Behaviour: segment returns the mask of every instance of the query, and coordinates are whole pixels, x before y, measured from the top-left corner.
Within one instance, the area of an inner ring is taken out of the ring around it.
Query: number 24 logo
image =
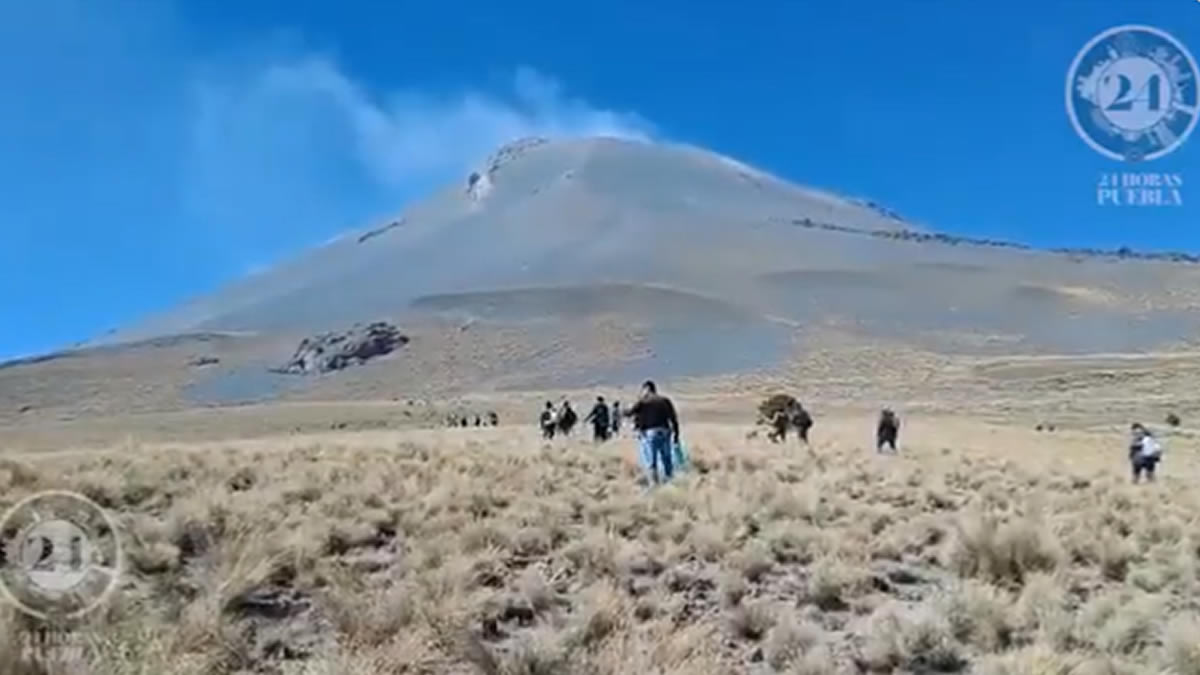
[[[1118,73],[1117,77],[1119,90],[1116,99],[1106,107],[1106,110],[1115,111],[1131,111],[1134,102],[1146,102],[1148,110],[1155,111],[1159,110],[1161,103],[1161,78],[1157,74],[1150,76],[1135,96],[1131,94],[1133,86],[1129,76]],[[1106,83],[1111,81],[1114,76],[1110,75],[1106,79]]]

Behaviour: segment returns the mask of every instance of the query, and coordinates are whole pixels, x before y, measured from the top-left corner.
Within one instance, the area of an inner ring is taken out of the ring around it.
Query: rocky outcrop
[[[490,173],[472,172],[468,177],[467,194],[473,201],[480,201],[490,193],[492,185]]]
[[[873,200],[865,199],[851,199],[851,203],[864,208],[871,210],[884,217],[899,222],[904,222],[905,220],[899,213],[892,209]]]
[[[504,145],[497,149],[487,161],[487,171],[491,174],[505,164],[520,157],[529,150],[548,143],[549,139],[542,137],[525,137]]]
[[[806,228],[920,243],[934,243],[952,246],[968,246],[1002,248],[1026,251],[1042,250],[1067,256],[1074,260],[1096,258],[1126,260],[1138,260],[1194,264],[1200,263],[1200,255],[1177,251],[1140,251],[1125,247],[1109,250],[1092,248],[1065,247],[1041,249],[1025,244],[1003,240],[952,235],[944,233],[915,231],[907,229],[889,230],[868,229],[815,221],[809,218],[799,218],[787,221],[794,225]],[[779,222],[772,217],[771,222]]]
[[[346,331],[325,333],[303,339],[290,360],[275,372],[294,374],[317,374],[341,370],[350,366],[362,364],[371,359],[391,353],[409,343],[409,338],[390,323],[381,321],[363,325],[357,324]]]
[[[365,232],[358,237],[357,242],[361,244],[371,239],[386,233],[405,224],[406,218],[400,218],[380,227]]]
[[[472,200],[479,201],[488,195],[493,187],[496,172],[506,164],[518,158],[531,149],[545,144],[549,142],[548,138],[538,137],[522,138],[502,146],[489,157],[481,169],[470,173],[467,179],[466,193]]]

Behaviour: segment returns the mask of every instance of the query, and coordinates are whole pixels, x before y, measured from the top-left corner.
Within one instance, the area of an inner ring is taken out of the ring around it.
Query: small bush
[[[902,612],[893,607],[884,607],[872,615],[862,659],[872,670],[884,672],[900,669],[915,672],[958,672],[968,665],[962,647],[955,639],[950,625],[941,617],[929,611]]]
[[[734,566],[741,572],[745,579],[753,583],[760,582],[766,574],[770,572],[774,566],[773,555],[767,547],[756,542],[737,554],[733,562]]]
[[[960,519],[946,555],[946,564],[962,577],[973,577],[989,582],[1021,584],[1031,572],[1052,571],[1060,565],[1063,557],[1062,547],[1050,533],[1029,520],[1021,519],[1000,523],[993,517],[976,514]]]
[[[1200,615],[1190,613],[1177,616],[1169,620],[1163,631],[1163,645],[1166,659],[1173,672],[1183,675],[1200,675]]]
[[[771,606],[764,601],[758,601],[739,606],[732,610],[730,617],[730,626],[734,635],[747,640],[756,641],[762,639],[774,626],[776,622],[775,614]]]
[[[977,581],[967,580],[950,589],[934,601],[936,608],[948,623],[955,638],[963,643],[974,645],[985,651],[995,651],[1007,648],[1012,643],[1014,631],[1011,600],[1001,591],[992,586]]]
[[[770,630],[764,654],[770,666],[776,670],[781,671],[800,659],[820,643],[824,634],[821,628],[808,622],[799,622],[789,617],[778,623]]]
[[[780,393],[772,395],[761,401],[758,407],[758,413],[760,421],[770,421],[779,412],[787,413],[794,409],[799,403],[795,397],[787,394]]]

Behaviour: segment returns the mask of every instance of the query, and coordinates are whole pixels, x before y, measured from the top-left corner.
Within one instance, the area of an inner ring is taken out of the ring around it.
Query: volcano
[[[501,148],[476,171],[381,226],[348,235],[278,267],[109,336],[121,340],[198,331],[263,332],[318,328],[410,309],[488,311],[497,317],[586,313],[598,308],[585,289],[610,285],[649,286],[742,301],[757,294],[756,276],[832,260],[866,262],[872,255],[884,255],[887,247],[865,245],[861,240],[801,231],[783,221],[799,217],[869,229],[899,229],[905,225],[896,215],[813,190],[796,187],[721,156],[695,149],[608,139],[551,142],[527,139]],[[646,293],[627,287],[639,303],[673,302],[675,297],[662,290]]]
[[[1069,353],[1144,351],[1176,343],[1200,328],[1194,308],[1198,266],[1179,261],[1085,251],[1039,251],[1012,244],[936,234],[881,205],[800,186],[700,148],[605,138],[550,140],[532,138],[509,143],[464,177],[381,224],[349,233],[287,262],[105,336],[74,354],[108,358],[138,350],[233,351],[239,353],[186,378],[190,396],[211,399],[282,395],[298,386],[285,378],[266,385],[270,359],[282,359],[302,336],[386,319],[413,331],[414,341],[382,365],[368,365],[344,375],[339,396],[376,389],[361,382],[395,377],[407,384],[452,381],[458,386],[548,386],[630,380],[649,374],[697,377],[765,368],[801,356],[814,328],[834,326],[848,334],[944,352]]]

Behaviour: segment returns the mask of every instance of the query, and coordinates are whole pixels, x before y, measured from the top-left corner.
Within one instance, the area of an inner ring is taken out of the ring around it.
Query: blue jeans
[[[673,476],[673,465],[671,453],[671,433],[666,427],[643,430],[640,439],[642,456],[651,469],[654,483],[658,484],[664,480],[670,480]],[[662,480],[660,480],[659,464],[662,466]]]

